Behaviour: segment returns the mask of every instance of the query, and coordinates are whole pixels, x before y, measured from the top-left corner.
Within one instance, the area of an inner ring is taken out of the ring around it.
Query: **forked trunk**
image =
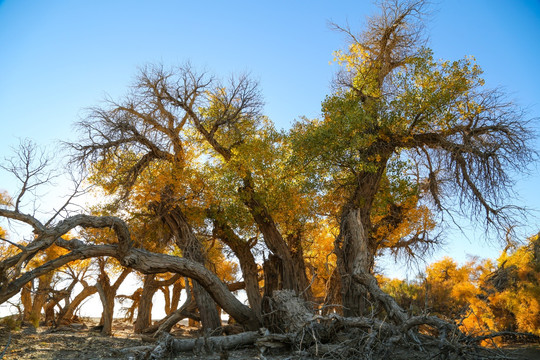
[[[100,264],[102,272],[96,284],[96,287],[102,303],[103,310],[100,325],[104,326],[100,332],[104,335],[112,335],[112,325],[114,313],[115,298],[119,287],[131,271],[131,269],[125,268],[113,285],[110,285],[110,280],[104,269],[104,262]]]
[[[57,323],[60,324],[65,323],[69,323],[73,317],[75,312],[85,299],[86,299],[97,292],[97,286],[91,286],[85,285],[82,291],[64,308],[62,310],[58,316]]]

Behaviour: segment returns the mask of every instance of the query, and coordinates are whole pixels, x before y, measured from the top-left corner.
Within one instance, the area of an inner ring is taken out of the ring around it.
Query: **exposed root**
[[[162,335],[154,348],[141,358],[152,359],[175,356],[182,352],[192,352],[198,354],[209,354],[246,346],[257,346],[262,355],[271,352],[275,349],[288,349],[304,358],[315,358],[339,360],[350,359],[376,360],[383,359],[462,359],[466,360],[509,359],[500,349],[483,347],[479,344],[484,340],[499,336],[509,336],[509,332],[478,336],[469,336],[460,331],[456,324],[447,322],[435,316],[393,316],[391,322],[373,317],[344,317],[337,314],[317,315],[310,311],[308,305],[291,291],[275,291],[271,303],[273,310],[272,319],[279,322],[279,328],[284,333],[273,333],[264,329],[228,336],[204,337],[193,339],[175,339],[168,334]]]

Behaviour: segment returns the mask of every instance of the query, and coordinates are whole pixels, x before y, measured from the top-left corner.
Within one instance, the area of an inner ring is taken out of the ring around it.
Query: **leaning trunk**
[[[282,272],[282,289],[289,289],[294,291],[299,294],[303,294],[308,286],[307,278],[305,274],[305,265],[296,261],[291,250],[283,237],[266,206],[260,202],[254,188],[253,179],[248,175],[244,180],[244,186],[239,189],[240,194],[244,203],[248,208],[264,238],[264,240],[269,250],[280,259]]]
[[[164,221],[175,236],[177,245],[182,251],[184,257],[195,261],[204,265],[206,259],[205,258],[202,246],[193,231],[182,211],[177,205],[171,209],[167,207],[167,199],[164,203],[155,205],[157,213],[161,215]],[[217,310],[216,304],[212,298],[204,288],[194,281],[193,288],[194,297],[200,312],[202,326],[205,331],[211,331],[221,327],[221,320]],[[166,200],[166,195],[162,197]]]
[[[85,285],[82,291],[62,310],[58,316],[58,321],[57,319],[58,324],[69,323],[73,317],[75,312],[82,302],[89,297],[97,292],[96,286],[91,286]]]
[[[238,259],[242,273],[246,292],[250,306],[260,319],[261,309],[261,296],[259,287],[258,270],[253,253],[252,255],[251,248],[256,244],[256,237],[254,240],[246,241],[239,237],[229,225],[217,216],[214,219],[214,224],[213,235],[219,238],[224,243],[230,247]]]

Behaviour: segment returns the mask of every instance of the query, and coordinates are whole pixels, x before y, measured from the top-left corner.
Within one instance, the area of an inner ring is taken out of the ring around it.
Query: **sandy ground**
[[[124,354],[120,350],[125,348],[150,345],[142,340],[140,335],[133,334],[132,325],[118,320],[114,324],[114,333],[111,337],[103,336],[97,331],[92,331],[91,327],[97,324],[95,319],[84,319],[84,324],[73,327],[52,330],[44,327],[39,328],[35,334],[33,328],[25,327],[12,331],[5,327],[0,327],[0,359],[12,360],[43,359],[134,359],[128,355]],[[276,353],[261,355],[257,349],[247,348],[228,352],[227,354],[219,354],[205,355],[188,353],[174,358],[180,360],[187,359],[234,360],[238,359],[297,360],[309,358],[293,353]],[[540,359],[540,344],[508,347],[504,351],[510,359],[529,360]],[[196,334],[195,329],[180,327],[173,334],[180,337],[190,337]]]

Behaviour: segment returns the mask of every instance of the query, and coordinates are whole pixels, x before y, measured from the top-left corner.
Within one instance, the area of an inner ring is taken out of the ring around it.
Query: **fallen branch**
[[[252,331],[235,335],[225,336],[205,337],[201,337],[193,339],[176,339],[167,333],[163,333],[158,342],[158,344],[150,354],[149,359],[161,359],[174,356],[182,352],[189,352],[209,354],[220,351],[229,350],[248,345],[253,345],[260,336],[260,332]]]

